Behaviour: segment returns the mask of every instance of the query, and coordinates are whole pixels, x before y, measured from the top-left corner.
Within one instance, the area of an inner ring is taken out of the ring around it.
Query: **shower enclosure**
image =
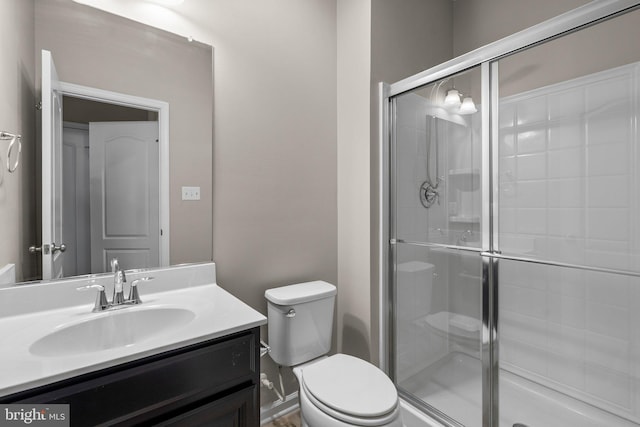
[[[634,1],[599,1],[583,7],[392,85],[381,85],[381,220],[382,363],[396,384],[402,397],[447,426],[640,426],[640,128],[640,11]]]

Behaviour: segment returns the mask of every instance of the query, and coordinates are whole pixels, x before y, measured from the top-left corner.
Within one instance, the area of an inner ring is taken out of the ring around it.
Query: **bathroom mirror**
[[[169,201],[163,214],[171,220],[165,228],[156,225],[157,235],[169,236],[167,255],[160,262],[164,265],[212,260],[212,119],[213,105],[212,50],[210,46],[67,0],[10,0],[0,5],[2,17],[15,16],[1,34],[15,41],[16,47],[2,55],[11,63],[7,68],[0,68],[0,89],[15,87],[15,77],[20,81],[16,95],[8,98],[10,112],[0,107],[0,127],[12,125],[23,134],[21,167],[14,173],[0,173],[0,212],[5,226],[0,229],[0,269],[12,265],[16,282],[42,279],[41,254],[29,252],[29,246],[42,247],[42,202],[42,163],[40,111],[32,110],[40,99],[41,50],[51,51],[60,82],[133,98],[157,101],[168,105],[168,147],[166,155],[155,156],[156,167],[167,170],[168,182],[160,183],[166,189]],[[130,109],[128,101],[110,102],[91,95],[78,97],[63,93],[63,123],[75,133],[95,122],[158,122],[158,110]],[[122,180],[113,193],[127,196],[112,198],[111,209],[127,222],[140,207],[130,178]],[[77,208],[76,201],[69,197],[76,188],[63,187],[60,199],[67,214],[59,216],[63,228],[75,228],[81,219],[67,213]],[[80,231],[64,242],[68,254],[87,257],[93,247],[81,244],[88,236]],[[73,176],[68,181],[75,186],[88,185],[89,175],[78,173],[68,161],[59,173]],[[144,257],[138,257],[138,261],[122,264],[124,268],[140,268],[158,266]],[[184,186],[196,192],[195,200],[184,200]],[[141,163],[129,160],[124,172],[135,170]],[[76,269],[75,274],[99,273],[105,270]],[[6,146],[0,144],[0,160],[5,161]],[[149,173],[159,181],[162,173]],[[145,198],[147,208],[155,203]],[[36,61],[31,64],[29,54]]]

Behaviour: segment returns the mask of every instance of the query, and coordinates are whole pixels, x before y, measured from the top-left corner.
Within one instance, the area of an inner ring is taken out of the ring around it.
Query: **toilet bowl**
[[[379,369],[370,363],[352,356],[341,354],[327,356],[330,347],[333,324],[333,316],[336,287],[320,280],[270,289],[264,293],[268,303],[268,332],[271,358],[279,365],[292,367],[299,383],[300,412],[304,427],[402,427],[399,399],[393,382]]]
[[[385,374],[373,365],[355,357],[342,354],[337,354],[329,357],[324,357],[293,369],[300,385],[299,394],[300,407],[304,426],[341,427],[353,426],[382,427],[402,427],[398,395],[394,385]]]

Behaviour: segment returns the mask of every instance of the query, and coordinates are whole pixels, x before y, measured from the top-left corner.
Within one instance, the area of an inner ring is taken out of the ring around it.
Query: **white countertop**
[[[0,315],[0,396],[3,396],[156,354],[227,335],[265,324],[267,320],[264,316],[230,294],[214,283],[203,283],[206,279],[186,280],[179,284],[166,284],[181,281],[176,279],[176,271],[167,270],[170,280],[163,284],[162,271],[152,271],[159,284],[154,288],[144,284],[140,285],[142,304],[113,311],[91,313],[95,292],[75,292],[75,287],[84,284],[76,281],[60,288],[57,292],[73,292],[70,296],[75,298],[77,294],[87,294],[82,297],[92,302],[62,307],[59,301],[51,304],[53,309],[12,313],[7,316]],[[83,322],[101,316],[107,316],[126,310],[149,310],[156,308],[186,308],[195,314],[194,319],[189,322],[130,345],[69,356],[39,356],[30,351],[31,345],[44,336],[66,326]],[[0,298],[20,298],[22,291],[26,297],[34,290],[25,288],[11,293],[0,294]],[[216,271],[211,262],[194,266],[208,273]],[[58,284],[47,284],[47,292],[53,286]],[[210,274],[199,274],[210,279]],[[6,306],[8,301],[1,301]]]

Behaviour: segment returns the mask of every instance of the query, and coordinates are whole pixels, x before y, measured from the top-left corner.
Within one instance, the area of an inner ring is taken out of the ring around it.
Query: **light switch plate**
[[[183,186],[182,189],[182,200],[200,200],[200,187],[191,187]]]

